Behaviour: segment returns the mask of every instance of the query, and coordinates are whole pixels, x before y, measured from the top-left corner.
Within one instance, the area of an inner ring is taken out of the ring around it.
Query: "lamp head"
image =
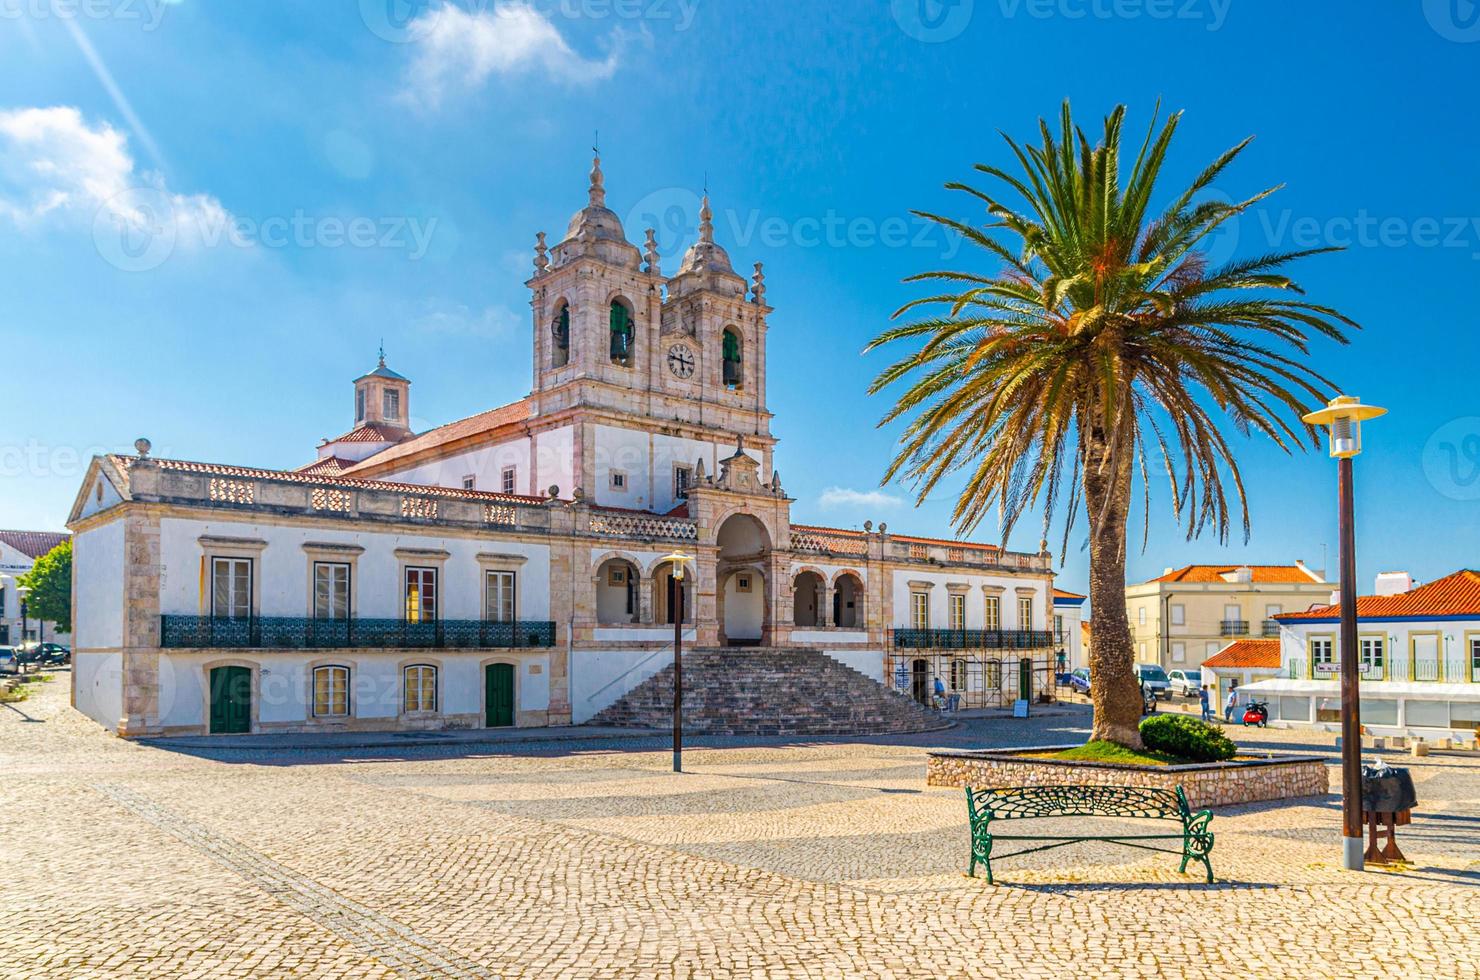
[[[24,600],[32,590],[31,587],[24,585],[17,586],[17,594]]]
[[[1338,396],[1330,401],[1326,408],[1305,415],[1302,420],[1309,424],[1327,426],[1329,431],[1331,457],[1341,459],[1354,457],[1361,452],[1361,422],[1386,414],[1387,410],[1376,406],[1363,405],[1358,398],[1351,396]]]
[[[685,572],[685,567],[686,563],[693,562],[693,558],[681,552],[676,551],[664,557],[663,561],[671,562],[673,566],[673,578],[678,581],[683,581]]]

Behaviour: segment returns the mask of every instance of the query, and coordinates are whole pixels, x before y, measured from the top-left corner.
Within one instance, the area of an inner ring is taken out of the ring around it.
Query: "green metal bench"
[[[1185,873],[1189,861],[1200,861],[1206,870],[1208,884],[1214,881],[1209,856],[1214,844],[1214,835],[1207,829],[1214,815],[1206,809],[1193,814],[1180,785],[1174,792],[1164,789],[1084,785],[1080,786],[1041,786],[975,790],[966,788],[971,834],[970,876],[974,877],[978,863],[986,867],[989,884],[994,883],[991,862],[994,844],[1001,841],[1038,841],[1047,843],[996,856],[1000,859],[1065,846],[1075,842],[1098,841],[1181,855],[1180,873]],[[1162,834],[1058,835],[1008,835],[992,833],[992,822],[1011,819],[1041,819],[1062,817],[1146,818],[1179,821],[1181,832]],[[1180,841],[1180,849],[1152,846],[1145,841]]]

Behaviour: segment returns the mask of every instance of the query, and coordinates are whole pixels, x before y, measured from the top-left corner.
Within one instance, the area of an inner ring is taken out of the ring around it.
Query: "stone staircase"
[[[940,718],[902,694],[889,689],[823,653],[812,650],[752,647],[744,648],[701,648],[683,651],[684,732],[698,734],[823,736],[920,732],[945,727]],[[593,717],[589,724],[659,729],[672,729],[673,668],[669,665]]]

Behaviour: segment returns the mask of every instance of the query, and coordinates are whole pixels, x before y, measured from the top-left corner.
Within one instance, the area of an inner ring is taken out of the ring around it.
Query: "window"
[[[1314,637],[1309,640],[1309,650],[1312,673],[1330,673],[1336,669],[1337,663],[1333,637]]]
[[[1384,671],[1385,663],[1385,638],[1381,636],[1359,637],[1359,644],[1360,661],[1364,672],[1374,672],[1380,677]]]
[[[1062,642],[1065,634],[1064,617],[1061,613],[1054,616],[1054,623],[1055,637],[1057,641]]]
[[[437,616],[437,569],[427,567],[407,567],[405,573],[405,621],[411,623],[435,622]]]
[[[610,356],[613,363],[626,367],[631,365],[633,352],[633,316],[627,306],[620,301],[613,301],[610,306],[609,320],[610,326]]]
[[[985,601],[985,630],[1000,630],[1000,610],[1001,602],[1000,597],[988,595]]]
[[[751,576],[747,574],[741,574],[737,576],[737,592],[742,593],[750,593],[752,590],[752,583]]]
[[[1033,601],[1032,597],[1024,596],[1018,599],[1019,629],[1023,630],[1029,630],[1033,628]]]
[[[1276,616],[1280,615],[1283,611],[1282,604],[1276,603],[1271,604],[1267,604],[1265,608],[1265,618],[1272,619]]]
[[[958,658],[951,661],[950,670],[950,688],[954,691],[964,691],[967,686],[967,662],[963,659]]]
[[[1317,698],[1316,703],[1316,715],[1315,722],[1320,723],[1339,723],[1341,719],[1341,703],[1339,698]]]
[[[1184,643],[1177,642],[1171,644],[1171,658],[1173,662],[1182,663],[1186,661],[1186,649]]]
[[[674,496],[676,500],[687,500],[689,488],[692,484],[693,468],[688,466],[674,466]]]
[[[388,389],[383,392],[383,417],[387,420],[400,420],[400,391],[395,389]]]
[[[963,630],[965,626],[965,596],[961,594],[951,594],[950,599],[950,629],[955,630]]]
[[[356,391],[356,397],[355,401],[356,409],[356,422],[364,421],[365,417],[365,390],[359,387]]]
[[[497,571],[491,570],[486,573],[485,586],[485,597],[486,619],[498,622],[511,622],[515,620],[515,590],[516,580],[515,573],[511,571]]]
[[[516,493],[517,468],[513,466],[503,467],[501,474],[501,491],[506,494],[512,494]]]
[[[313,562],[314,586],[314,605],[313,614],[315,619],[347,619],[350,614],[350,567],[347,563]]]
[[[1185,604],[1171,604],[1169,608],[1171,624],[1175,626],[1181,626],[1185,625]]]
[[[212,563],[213,575],[211,614],[213,618],[232,619],[243,619],[251,617],[252,563],[251,559],[231,558],[215,558]]]
[[[1311,701],[1309,697],[1281,696],[1277,698],[1279,720],[1310,723]]]
[[[1139,607],[1137,611],[1138,621],[1138,625],[1144,626],[1147,622],[1147,611],[1145,605]]]
[[[1140,661],[1144,661],[1146,657],[1146,645],[1144,641],[1138,643],[1138,658]]]
[[[911,620],[913,627],[918,630],[929,629],[929,595],[925,592],[911,592]]]
[[[417,665],[404,668],[404,709],[405,713],[422,712],[433,712],[437,710],[437,668],[429,665]]]
[[[473,475],[467,475],[463,477],[462,482],[463,489],[471,491],[476,489],[476,477]]]
[[[726,328],[722,336],[722,380],[724,385],[731,388],[738,388],[742,381],[742,346],[740,337],[734,328]]]
[[[552,337],[553,341],[552,362],[552,367],[561,367],[569,364],[570,336],[571,329],[569,305],[562,303],[552,323]]]
[[[626,567],[620,564],[613,564],[609,569],[608,584],[613,587],[625,586],[627,583],[628,576]]]
[[[621,492],[625,492],[627,488],[627,473],[615,470],[610,472],[610,488],[615,491]]]
[[[315,717],[344,717],[348,715],[348,690],[349,668],[341,666],[326,666],[313,669],[313,713]]]
[[[1394,699],[1377,699],[1359,698],[1359,716],[1363,725],[1397,726],[1398,722],[1398,701]]]
[[[1480,682],[1480,637],[1473,637],[1469,639],[1469,655],[1471,678],[1472,681]]]

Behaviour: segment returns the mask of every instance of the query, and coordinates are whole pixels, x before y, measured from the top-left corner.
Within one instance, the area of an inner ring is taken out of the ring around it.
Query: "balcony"
[[[324,619],[285,617],[261,617],[238,619],[180,615],[161,616],[161,647],[170,648],[315,649],[335,648],[422,649],[544,648],[555,646],[555,623],[531,621],[438,620],[433,622],[412,623],[397,619]]]
[[[1224,637],[1234,637],[1247,636],[1250,631],[1250,625],[1247,621],[1237,620],[1230,621],[1225,619],[1220,625],[1220,634]]]
[[[1049,631],[1023,630],[963,630],[897,628],[892,631],[894,647],[898,649],[1024,649],[1045,649],[1053,646],[1053,634]]]
[[[1280,624],[1275,620],[1266,619],[1262,622],[1261,629],[1261,635],[1265,638],[1274,638],[1280,636]]]

